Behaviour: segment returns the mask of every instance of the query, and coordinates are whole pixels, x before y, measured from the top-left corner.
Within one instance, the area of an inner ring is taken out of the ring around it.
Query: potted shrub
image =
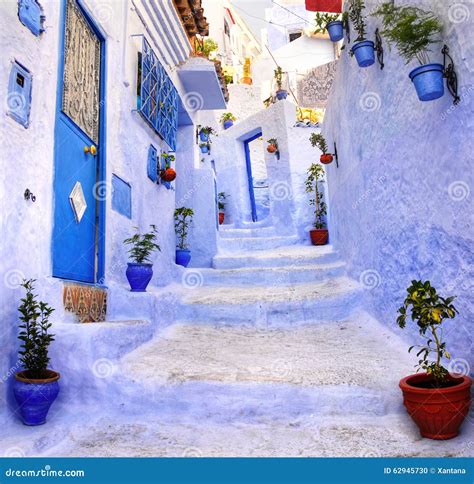
[[[176,264],[187,267],[191,258],[191,253],[188,247],[187,240],[189,225],[191,224],[194,213],[192,209],[185,207],[176,208],[174,213],[175,225],[175,230],[177,238],[176,259]]]
[[[268,145],[266,150],[270,153],[276,153],[278,150],[278,146],[277,139],[273,138],[272,138],[267,141]]]
[[[411,6],[396,6],[389,2],[384,2],[373,14],[381,17],[383,26],[382,32],[389,45],[395,44],[401,56],[405,58],[407,64],[416,59],[421,64],[410,72],[409,76],[414,84],[418,97],[422,101],[429,101],[442,97],[444,93],[444,68],[442,64],[436,63],[430,63],[429,55],[430,45],[440,41],[439,37],[443,28],[442,24],[436,15],[420,8]]]
[[[201,127],[199,131],[199,137],[201,142],[205,142],[209,141],[210,135],[214,135],[216,134],[215,130],[212,127],[208,126],[204,126],[206,127]]]
[[[171,167],[171,162],[175,162],[175,156],[171,154],[166,153],[162,153],[161,156],[163,158],[164,162],[164,167],[160,172],[160,176],[162,180],[166,182],[170,182],[174,180],[176,177],[176,171],[172,168]]]
[[[202,154],[210,153],[210,141],[206,141],[208,142],[203,142],[199,143],[199,146]]]
[[[145,292],[148,285],[153,275],[152,263],[150,261],[151,254],[156,250],[161,251],[160,246],[155,242],[157,238],[157,229],[155,225],[150,225],[150,232],[143,234],[137,233],[131,237],[124,240],[123,243],[131,246],[128,252],[133,262],[129,262],[127,267],[126,276],[129,282],[132,292]]]
[[[225,193],[226,192],[219,192],[218,197],[218,201],[219,221],[219,225],[223,224],[224,223],[225,215],[225,206],[227,197]]]
[[[375,54],[374,50],[375,46],[374,42],[366,39],[366,25],[363,13],[365,6],[364,0],[351,0],[349,11],[349,17],[358,35],[351,50],[351,55],[355,55],[357,61],[359,66],[364,68],[372,65],[375,61]]]
[[[306,192],[314,195],[314,198],[310,198],[310,204],[315,207],[315,216],[314,229],[310,231],[310,237],[313,245],[325,245],[328,240],[328,231],[325,223],[326,209],[326,205],[323,199],[323,193],[319,186],[319,184],[324,182],[324,169],[320,164],[314,163],[308,169],[308,175],[305,184],[306,188]]]
[[[222,124],[223,124],[224,129],[227,129],[231,127],[236,119],[236,118],[232,113],[228,112],[224,113],[223,113],[220,119]]]
[[[19,354],[19,359],[24,369],[16,373],[13,388],[14,395],[19,407],[19,411],[24,424],[32,426],[44,424],[49,410],[59,392],[59,373],[48,368],[50,360],[48,353],[50,344],[54,339],[54,335],[49,333],[50,323],[49,318],[54,310],[47,303],[37,300],[37,295],[34,294],[34,279],[24,280],[21,285],[26,291],[26,296],[21,299],[21,303],[18,309],[20,313],[20,331],[18,337],[21,342]]]
[[[283,73],[282,69],[279,65],[275,71],[274,69],[274,76],[277,86],[276,96],[278,100],[283,100],[287,98],[288,94],[287,90],[282,89],[283,77]]]
[[[310,141],[313,147],[317,147],[322,153],[320,156],[320,162],[324,164],[330,164],[333,160],[333,154],[327,153],[328,147],[326,141],[322,134],[312,133],[310,137]]]
[[[317,26],[315,33],[319,33],[323,34],[326,32],[328,33],[331,41],[336,42],[342,40],[344,36],[344,30],[343,23],[339,15],[326,13],[316,12],[315,22]]]
[[[404,378],[399,382],[404,398],[404,404],[409,414],[418,426],[423,437],[440,440],[454,438],[459,432],[459,428],[468,412],[470,407],[470,389],[472,382],[468,375],[450,374],[442,364],[442,358],[450,359],[450,355],[446,348],[446,343],[442,341],[442,326],[444,319],[453,319],[458,311],[452,303],[455,297],[444,298],[438,295],[436,289],[430,285],[430,281],[413,280],[408,290],[403,306],[399,308],[397,322],[400,328],[405,328],[407,317],[416,323],[419,333],[425,341],[422,345],[409,347],[409,353],[417,347],[418,371],[423,371]],[[434,354],[434,361],[429,357]]]

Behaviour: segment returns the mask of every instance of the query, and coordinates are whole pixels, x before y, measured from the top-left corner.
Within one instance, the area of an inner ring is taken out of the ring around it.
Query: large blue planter
[[[278,100],[283,100],[287,98],[288,94],[289,93],[285,90],[279,90],[277,91],[276,92],[276,96]]]
[[[203,153],[204,154],[209,152],[209,147],[206,145],[202,145],[204,146],[200,146],[201,153]]]
[[[232,126],[234,125],[233,120],[227,120],[225,121],[224,121],[223,125],[224,129],[227,129],[231,127]]]
[[[191,254],[190,250],[186,249],[176,249],[176,264],[180,265],[184,267],[187,267],[191,259]]]
[[[342,21],[332,21],[327,24],[327,30],[331,41],[334,42],[340,41],[343,37],[344,36],[343,23]]]
[[[203,142],[208,142],[209,138],[209,133],[205,132],[201,130],[199,133],[200,140]]]
[[[145,292],[148,285],[153,275],[152,264],[146,263],[129,263],[126,271],[126,275],[130,285],[132,292]]]
[[[410,78],[414,84],[418,97],[422,101],[429,101],[440,98],[444,95],[444,69],[442,64],[434,63],[420,66],[411,71],[409,75]]]
[[[367,67],[372,65],[375,61],[375,54],[374,49],[375,45],[373,41],[369,41],[365,40],[367,41],[362,41],[354,44],[351,50],[355,56],[359,66],[362,67]]]
[[[18,404],[19,411],[24,424],[32,426],[44,424],[49,410],[52,404],[55,400],[59,392],[59,385],[58,381],[60,374],[51,370],[47,370],[49,377],[43,380],[30,380],[25,376],[25,372],[18,372],[13,383],[13,390],[15,398]]]

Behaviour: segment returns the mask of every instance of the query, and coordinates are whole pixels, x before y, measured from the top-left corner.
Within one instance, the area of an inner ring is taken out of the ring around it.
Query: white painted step
[[[219,252],[223,253],[228,252],[242,251],[265,250],[294,245],[300,242],[299,238],[295,235],[293,236],[284,236],[262,237],[254,236],[256,237],[245,237],[223,238],[219,240],[218,244]]]
[[[219,228],[219,236],[222,238],[228,238],[251,237],[270,237],[278,235],[274,227],[272,226],[256,228],[226,228],[222,224]]]

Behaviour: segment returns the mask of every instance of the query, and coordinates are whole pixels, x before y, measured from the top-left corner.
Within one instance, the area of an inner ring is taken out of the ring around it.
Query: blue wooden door
[[[102,182],[104,172],[102,164],[103,160],[103,79],[104,51],[103,40],[90,21],[75,0],[66,0],[63,6],[63,38],[60,56],[60,66],[55,134],[54,220],[52,248],[53,254],[53,276],[91,283],[97,282],[101,275],[102,266],[104,186]]]
[[[258,220],[257,213],[254,188],[254,184],[252,172],[251,159],[249,144],[256,139],[262,136],[261,132],[243,141],[244,143],[248,180],[251,211],[252,221],[256,222]]]

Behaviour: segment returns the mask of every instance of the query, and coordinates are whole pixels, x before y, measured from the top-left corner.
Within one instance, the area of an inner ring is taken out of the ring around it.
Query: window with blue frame
[[[138,57],[138,77],[137,98],[138,110],[146,121],[163,140],[167,143],[171,150],[175,151],[178,125],[178,93],[170,78],[158,59],[155,53],[147,41],[143,36],[142,51]]]

